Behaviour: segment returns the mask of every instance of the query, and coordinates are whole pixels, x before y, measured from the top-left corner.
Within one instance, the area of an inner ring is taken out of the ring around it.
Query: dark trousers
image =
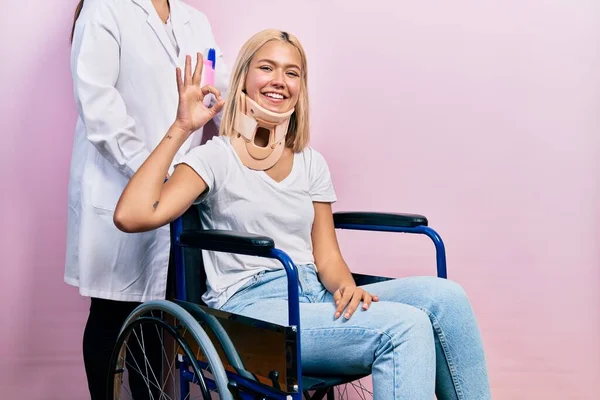
[[[140,303],[108,300],[96,298],[92,298],[89,315],[83,336],[83,355],[89,390],[92,400],[107,400],[107,384],[109,377],[113,379],[113,373],[109,373],[109,362],[116,344],[116,340],[126,318]],[[147,376],[144,353],[149,364],[148,373],[151,378],[150,383],[153,398],[158,398],[156,385],[161,386],[154,380],[150,367],[159,378],[162,364],[162,345],[156,330],[145,328],[143,342],[145,350],[143,353],[139,344],[142,340],[139,328],[135,329],[128,338],[127,345],[130,352],[126,357],[126,365],[129,377],[129,387],[134,400],[143,400],[151,398],[148,389],[148,385],[144,380],[135,370],[141,370],[144,376]]]

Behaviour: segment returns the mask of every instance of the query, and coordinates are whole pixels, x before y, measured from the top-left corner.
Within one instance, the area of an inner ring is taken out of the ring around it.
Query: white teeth
[[[270,97],[276,99],[282,99],[284,98],[283,95],[276,93],[266,93],[265,96]]]

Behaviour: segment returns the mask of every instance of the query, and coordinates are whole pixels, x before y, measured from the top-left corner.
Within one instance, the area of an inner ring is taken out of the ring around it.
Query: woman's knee
[[[467,294],[464,288],[456,282],[446,279],[431,277],[425,279],[427,287],[425,291],[427,300],[423,306],[434,318],[445,318],[451,315],[453,319],[462,316],[472,316],[472,308]]]
[[[453,281],[446,279],[434,277],[409,277],[394,281],[384,282],[386,286],[382,286],[383,294],[382,299],[411,305],[426,311],[429,317],[441,317],[447,314],[458,314],[471,311],[471,306],[466,292],[461,285]]]
[[[382,325],[388,327],[387,332],[393,339],[395,345],[401,342],[410,341],[419,341],[425,344],[429,342],[433,343],[433,328],[429,317],[426,311],[413,306],[402,304],[395,304],[388,307],[389,311],[380,321]]]
[[[468,298],[467,294],[464,288],[458,283],[454,281],[448,279],[438,278],[433,277],[432,279],[434,283],[436,289],[435,291],[438,297],[443,300],[467,300]]]
[[[462,286],[458,283],[454,281],[446,279],[434,277],[415,277],[413,278],[406,278],[414,280],[414,288],[416,292],[432,300],[436,303],[441,303],[450,304],[456,302],[468,302],[468,295]]]

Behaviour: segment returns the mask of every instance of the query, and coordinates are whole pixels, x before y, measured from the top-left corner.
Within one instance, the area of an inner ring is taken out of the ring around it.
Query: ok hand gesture
[[[203,65],[203,58],[201,53],[197,53],[197,63],[193,75],[191,72],[191,57],[188,55],[185,60],[185,75],[182,81],[182,73],[179,67],[176,70],[176,74],[179,97],[179,101],[176,120],[176,124],[185,131],[191,133],[202,127],[214,117],[222,108],[225,102],[221,97],[219,90],[209,85],[201,87],[201,80]],[[211,107],[204,106],[204,97],[211,93],[216,97],[217,103]]]

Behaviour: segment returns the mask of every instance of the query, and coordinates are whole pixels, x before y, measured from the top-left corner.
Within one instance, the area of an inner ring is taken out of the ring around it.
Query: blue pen
[[[211,61],[212,61],[212,69],[214,70],[216,67],[216,52],[214,48],[210,48],[208,51],[208,54],[207,59]]]
[[[210,85],[215,86],[215,73],[216,53],[214,49],[210,48],[207,53],[208,53],[203,63],[204,67],[202,71],[202,76],[201,81],[203,85]]]

